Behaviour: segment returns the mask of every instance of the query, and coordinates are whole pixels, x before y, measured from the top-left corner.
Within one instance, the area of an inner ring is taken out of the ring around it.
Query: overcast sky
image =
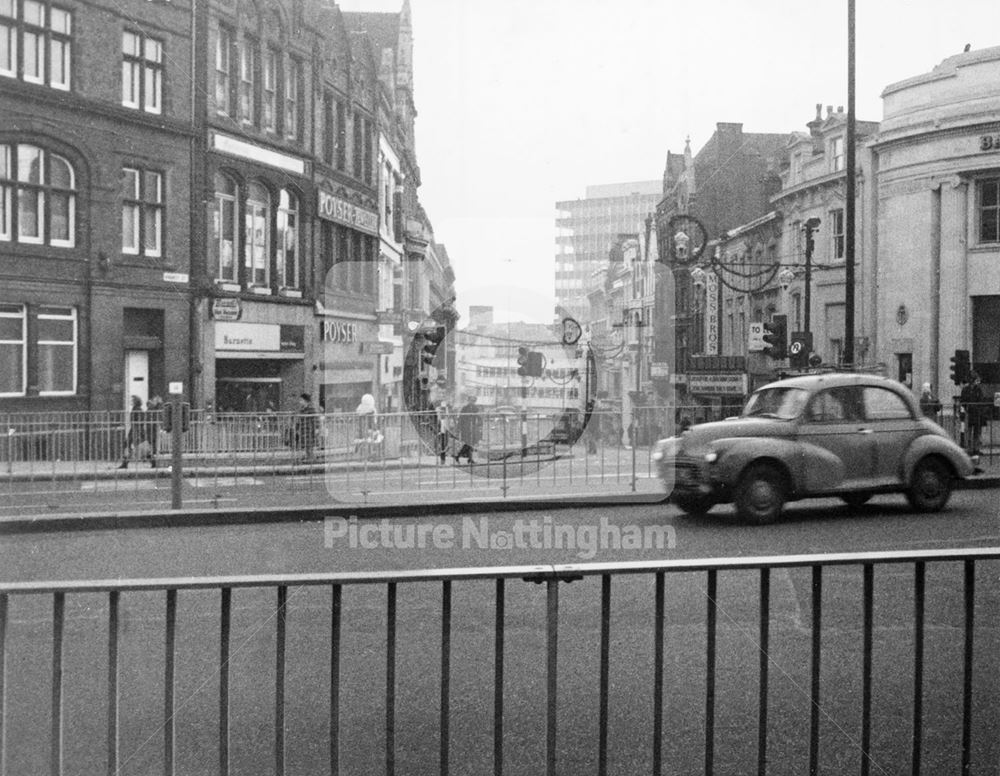
[[[468,304],[493,304],[499,317],[549,322],[552,317],[555,201],[581,198],[587,185],[661,179],[667,151],[682,152],[688,135],[695,153],[709,139],[717,122],[742,122],[746,132],[803,132],[818,103],[846,107],[847,1],[723,0],[684,3],[654,0],[410,0],[413,15],[417,153],[423,181],[419,196],[434,225],[436,240],[447,245],[457,277],[458,305],[465,323]],[[973,49],[1000,45],[1000,1],[989,0],[857,0],[856,106],[858,120],[882,119],[881,91],[887,84],[923,73],[971,43]],[[342,10],[398,11],[403,0],[342,0]]]

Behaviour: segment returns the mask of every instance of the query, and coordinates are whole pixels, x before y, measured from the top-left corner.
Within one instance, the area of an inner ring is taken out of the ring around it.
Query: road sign
[[[764,326],[763,322],[749,322],[748,347],[748,351],[755,352],[760,352],[765,350],[765,343],[763,338],[764,332]]]

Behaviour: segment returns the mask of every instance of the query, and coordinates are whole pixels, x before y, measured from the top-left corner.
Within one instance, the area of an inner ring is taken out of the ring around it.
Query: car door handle
[[[874,433],[873,429],[867,428],[862,428],[858,430],[858,433],[862,434],[869,435]]]

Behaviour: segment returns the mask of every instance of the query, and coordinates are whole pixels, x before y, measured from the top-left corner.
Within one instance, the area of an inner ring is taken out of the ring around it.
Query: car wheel
[[[757,465],[748,469],[741,479],[737,487],[734,500],[738,514],[744,520],[760,525],[771,523],[777,520],[781,513],[785,500],[785,492],[783,479],[780,473],[771,466],[765,465]]]
[[[680,496],[672,496],[670,501],[678,507],[683,512],[688,515],[702,515],[706,513],[714,506],[714,502],[710,497],[695,495]]]
[[[949,499],[952,488],[952,479],[951,474],[946,465],[936,458],[930,457],[921,460],[914,469],[907,495],[910,505],[916,510],[922,512],[932,512],[942,510]]]
[[[869,501],[873,495],[871,492],[866,492],[862,491],[840,495],[841,500],[851,508],[856,508],[860,507]]]

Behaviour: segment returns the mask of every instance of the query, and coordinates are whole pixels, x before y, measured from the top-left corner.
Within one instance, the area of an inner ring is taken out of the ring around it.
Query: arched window
[[[277,264],[278,283],[281,287],[290,288],[297,288],[299,284],[298,248],[299,214],[298,201],[295,194],[284,188],[280,194],[277,216],[276,234],[277,242]]]
[[[65,247],[73,247],[75,243],[75,172],[69,161],[40,147],[26,144],[0,145],[0,240]]]
[[[244,248],[248,284],[261,287],[268,287],[270,282],[269,272],[270,220],[270,201],[268,191],[260,184],[255,182],[249,185],[246,204]]]
[[[218,279],[227,282],[238,282],[238,267],[235,258],[238,252],[238,231],[236,227],[238,199],[238,187],[232,179],[222,174],[216,174],[214,178],[215,198],[213,217],[213,233],[212,246]]]

